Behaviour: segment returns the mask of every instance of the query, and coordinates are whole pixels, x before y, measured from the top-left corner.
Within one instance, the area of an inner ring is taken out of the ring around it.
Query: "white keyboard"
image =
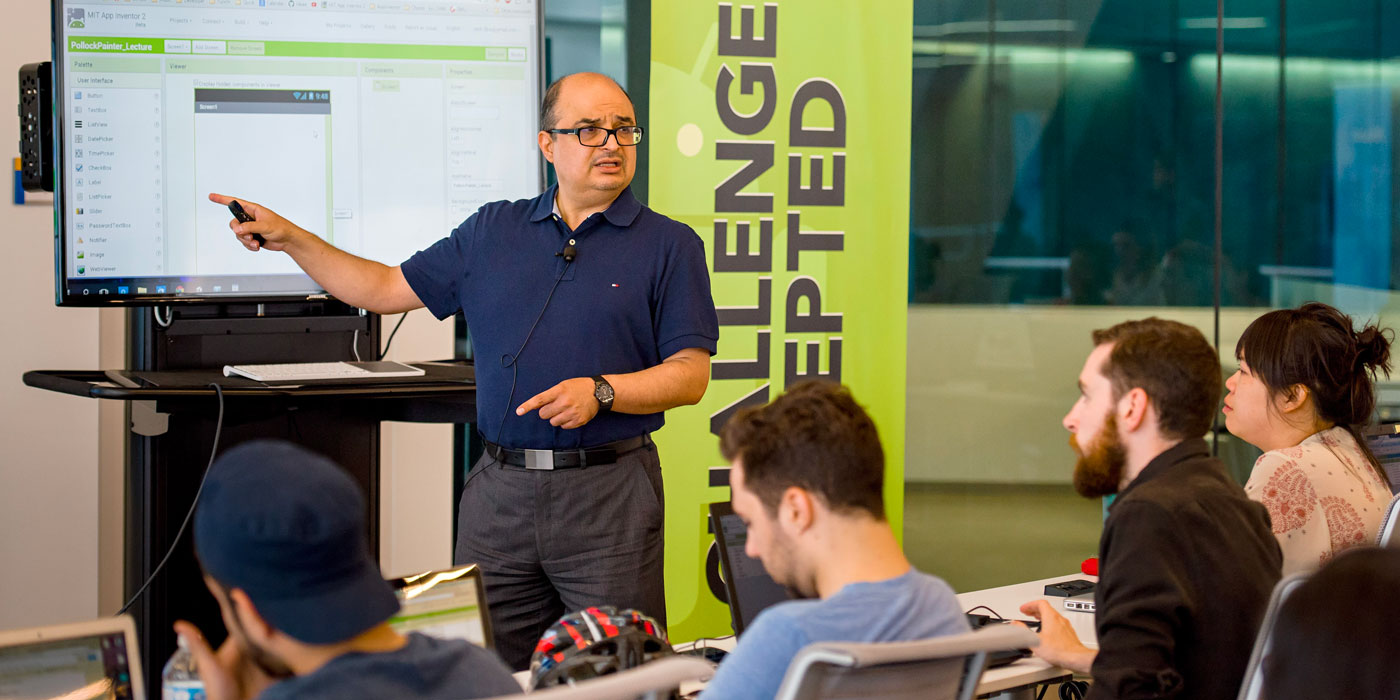
[[[240,376],[262,382],[290,382],[324,380],[362,379],[421,376],[425,374],[425,370],[396,362],[315,362],[307,363],[227,365],[222,369],[225,377]]]

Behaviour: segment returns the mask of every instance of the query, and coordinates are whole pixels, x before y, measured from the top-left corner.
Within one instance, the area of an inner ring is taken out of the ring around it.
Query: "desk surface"
[[[370,381],[362,379],[319,380],[296,384],[267,384],[240,377],[224,377],[220,368],[160,371],[110,370],[43,370],[26,372],[23,377],[24,384],[37,388],[91,398],[123,400],[151,400],[212,397],[215,393],[210,384],[218,384],[226,397],[260,398],[284,396],[340,398],[365,396],[410,397],[475,393],[474,365],[463,361],[409,363],[426,371],[420,377],[377,377]]]
[[[1061,599],[1044,596],[1044,588],[1046,584],[1081,578],[1096,581],[1097,576],[1067,575],[1058,577],[959,594],[957,598],[965,610],[978,606],[986,606],[1009,619],[1027,619],[1018,611],[1021,604],[1042,598],[1057,604]],[[986,670],[975,692],[979,695],[991,694],[1065,678],[1071,675],[1066,669],[1053,666],[1038,658],[1030,657],[1002,667]],[[1082,642],[1090,648],[1097,648],[1093,614],[1065,611],[1061,611],[1070,622]],[[705,641],[705,645],[730,651],[737,642],[733,636],[722,639]],[[529,687],[529,671],[521,671],[513,675],[523,688]],[[681,687],[682,694],[702,688],[704,684],[687,684]],[[692,644],[682,644],[681,648],[690,648]]]
[[[58,370],[25,372],[23,380],[27,386],[88,398],[128,401],[152,401],[158,413],[213,412],[215,391],[210,385],[217,382],[225,398],[231,400],[229,410],[263,414],[307,407],[335,406],[342,410],[360,412],[385,420],[427,423],[470,423],[475,421],[476,395],[473,366],[467,361],[409,363],[426,370],[423,377],[377,378],[372,384],[359,380],[327,380],[297,384],[265,384],[240,377],[223,377],[219,369],[143,372],[124,370]]]
[[[1098,580],[1096,576],[1068,575],[959,594],[958,599],[965,611],[977,606],[986,606],[1002,616],[1011,619],[1029,619],[1018,610],[1021,604],[1038,599],[1045,599],[1055,605],[1067,619],[1083,643],[1090,648],[1097,648],[1093,613],[1066,611],[1058,604],[1064,599],[1044,595],[1044,585],[1074,579]],[[998,668],[985,671],[977,690],[978,695],[1000,692],[1067,677],[1071,673],[1065,669],[1051,665],[1035,656]]]

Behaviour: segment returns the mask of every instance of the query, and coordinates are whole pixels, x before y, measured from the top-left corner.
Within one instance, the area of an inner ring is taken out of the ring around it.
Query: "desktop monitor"
[[[57,167],[55,274],[57,303],[78,306],[321,299],[325,293],[283,253],[245,250],[228,229],[229,210],[206,199],[210,191],[262,203],[305,229],[358,256],[394,266],[447,234],[485,202],[538,195],[544,173],[535,138],[542,79],[540,0],[412,0],[141,0],[53,0],[53,50]]]
[[[1366,438],[1369,446],[1387,475],[1390,486],[1393,492],[1400,492],[1400,423],[1383,423],[1372,427],[1366,431]]]
[[[770,577],[762,562],[746,555],[747,528],[741,517],[734,512],[731,502],[710,503],[710,517],[720,556],[721,572],[729,602],[732,628],[739,637],[763,609],[791,598],[788,590]]]
[[[134,624],[131,617],[123,615],[88,622],[0,632],[0,698],[90,698],[106,700],[146,700]]]
[[[481,572],[475,564],[448,570],[426,572],[389,581],[401,603],[401,610],[388,621],[399,633],[417,632],[444,639],[464,639],[485,648],[493,648],[494,644]]]

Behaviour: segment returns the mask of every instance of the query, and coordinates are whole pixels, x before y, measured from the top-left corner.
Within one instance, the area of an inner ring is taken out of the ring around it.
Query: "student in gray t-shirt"
[[[875,424],[844,387],[824,381],[797,384],[767,406],[743,410],[726,424],[721,437],[721,450],[732,463],[730,475],[733,508],[748,526],[746,554],[760,560],[771,577],[805,600],[788,601],[763,610],[721,665],[701,696],[718,700],[768,699],[774,697],[792,658],[804,645],[821,641],[908,641],[971,631],[951,588],[940,579],[912,569],[885,518],[883,499],[884,459]]]
[[[192,624],[180,621],[175,628],[195,656],[208,700],[371,699],[410,697],[431,700],[461,700],[517,693],[520,689],[498,656],[464,641],[443,641],[417,634],[401,635],[386,624],[400,604],[366,549],[363,495],[346,473],[328,459],[285,441],[254,441],[230,449],[212,465],[194,514],[194,544],[209,588],[217,600],[230,637],[216,653]]]

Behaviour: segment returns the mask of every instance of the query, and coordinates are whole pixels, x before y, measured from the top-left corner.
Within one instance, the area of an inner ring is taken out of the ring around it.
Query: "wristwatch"
[[[595,383],[594,396],[599,404],[600,412],[607,412],[611,411],[615,396],[613,388],[601,375],[591,377]]]

